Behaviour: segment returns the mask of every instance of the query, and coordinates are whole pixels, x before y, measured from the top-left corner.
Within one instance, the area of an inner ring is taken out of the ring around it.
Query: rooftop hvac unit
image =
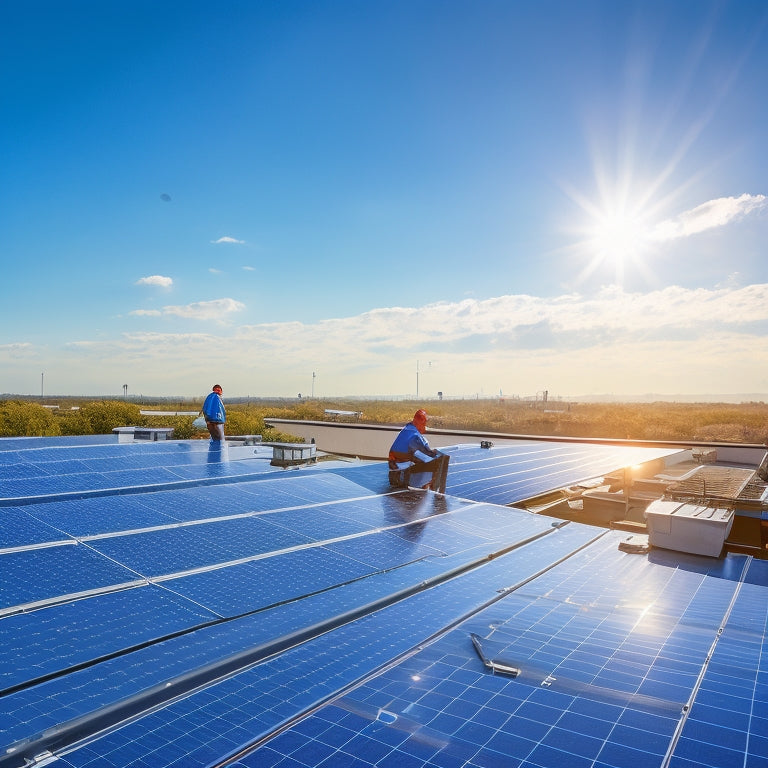
[[[647,507],[645,513],[650,545],[676,551],[715,557],[719,556],[733,523],[734,510],[665,500],[655,500]]]

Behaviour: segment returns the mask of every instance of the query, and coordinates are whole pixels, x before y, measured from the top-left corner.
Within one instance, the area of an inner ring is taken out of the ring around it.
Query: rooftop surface
[[[763,651],[768,625],[768,561],[741,554],[704,557],[655,548],[643,555],[620,550],[627,533],[547,517],[505,506],[565,486],[669,455],[670,449],[527,441],[485,449],[467,443],[453,447],[446,495],[388,488],[383,462],[330,462],[289,469],[272,466],[267,446],[215,445],[199,441],[126,443],[97,439],[0,439],[0,766],[301,766],[413,767],[764,766],[768,760],[768,660]]]

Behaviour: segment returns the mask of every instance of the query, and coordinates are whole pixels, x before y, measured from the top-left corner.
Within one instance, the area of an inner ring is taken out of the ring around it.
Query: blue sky
[[[218,381],[228,395],[274,396],[415,395],[421,396],[529,396],[546,389],[554,396],[768,392],[768,183],[767,100],[768,6],[762,0],[633,2],[414,0],[312,0],[189,2],[31,1],[0,4],[0,239],[5,289],[0,309],[0,393],[66,394],[128,394],[203,395]]]

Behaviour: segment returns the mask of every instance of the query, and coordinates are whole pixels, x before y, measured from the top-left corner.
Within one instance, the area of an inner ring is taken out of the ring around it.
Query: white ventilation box
[[[718,557],[733,524],[734,510],[663,500],[655,500],[646,508],[645,513],[650,545],[687,553]]]

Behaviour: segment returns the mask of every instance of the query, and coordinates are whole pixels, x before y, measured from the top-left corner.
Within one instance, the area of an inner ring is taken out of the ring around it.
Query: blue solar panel
[[[175,723],[171,730],[165,731],[158,719],[151,716],[111,734],[98,750],[104,765],[118,765],[132,755],[148,753],[147,759],[158,765],[170,764],[170,754],[191,764],[199,764],[200,751],[185,738],[180,738],[189,751],[181,755],[179,742],[172,743],[183,732],[189,733],[205,722],[212,733],[210,742],[199,748],[203,752],[213,745],[220,753],[244,743],[244,736],[271,730],[286,718],[317,702],[339,687],[351,682],[442,627],[446,616],[459,616],[478,607],[500,583],[507,584],[529,571],[529,557],[559,558],[577,542],[585,543],[594,533],[582,527],[575,538],[570,533],[560,532],[543,540],[560,539],[560,547],[547,545],[535,556],[531,552],[519,562],[502,563],[503,558],[475,571],[464,580],[450,580],[441,590],[422,593],[415,608],[407,602],[370,615],[360,623],[345,622],[333,632],[322,632],[310,643],[264,663],[169,707],[161,721]],[[328,618],[378,594],[364,582],[357,582],[341,590],[319,594],[299,604],[286,605],[277,612],[284,633],[322,617]],[[253,621],[242,625],[256,645],[269,629],[270,614],[258,614]],[[407,580],[406,572],[380,574],[377,578],[385,593],[404,582],[391,579],[399,574]],[[86,750],[68,758],[76,765],[87,765],[96,755]],[[411,621],[415,609],[419,622]],[[314,609],[308,615],[309,603],[314,603]],[[225,636],[231,641],[233,628]],[[164,734],[162,743],[157,739],[160,733]],[[233,722],[243,725],[233,729]]]
[[[46,437],[26,437],[0,438],[0,464],[3,460],[3,455],[20,450],[23,451],[45,447],[60,447],[106,445],[114,445],[117,437],[111,435],[89,435]]]
[[[736,594],[737,584],[698,574],[672,572],[653,574],[661,605],[616,605],[613,581],[596,578],[587,585],[579,574],[585,557],[575,557],[526,586],[530,597],[515,593],[511,615],[519,617],[530,601],[538,616],[529,630],[530,640],[515,648],[519,628],[508,626],[509,654],[524,670],[518,677],[487,673],[467,639],[472,628],[494,636],[507,625],[508,597],[422,651],[369,681],[239,760],[243,766],[268,765],[279,759],[315,765],[342,765],[362,757],[371,764],[435,766],[509,764],[516,760],[539,766],[586,765],[660,765],[706,658],[729,604],[724,598]],[[708,752],[691,735],[686,758],[704,765],[725,765],[723,744]],[[572,678],[562,661],[578,652],[592,661],[594,674],[587,681]],[[648,569],[646,561],[638,558],[621,579],[625,586],[636,583]],[[566,632],[574,619],[581,624],[569,642],[553,649],[551,640]],[[713,607],[706,622],[696,606],[676,600],[682,594]],[[717,735],[730,736],[734,756],[743,755],[744,740],[729,734],[713,732],[708,737],[711,744]],[[765,639],[764,605],[755,638],[758,643]],[[689,675],[674,672],[684,658],[693,663]],[[649,654],[622,660],[622,652],[633,654],[638,643]],[[631,558],[613,553],[603,565]],[[604,556],[616,541],[613,536],[601,546]],[[549,606],[535,605],[545,598]]]
[[[446,491],[453,495],[494,503],[510,504],[592,478],[607,474],[621,468],[653,460],[675,453],[674,449],[575,443],[525,442],[513,445],[502,445],[484,449],[476,445],[463,445],[447,450],[451,455]]]
[[[159,587],[143,586],[77,600],[27,613],[6,616],[0,620],[0,696],[14,686],[73,667],[214,619],[214,614]]]
[[[235,480],[243,476],[278,472],[262,459],[272,455],[269,448],[228,447],[224,450],[214,448],[212,443],[193,442],[188,444],[171,442],[167,443],[43,448],[27,451],[0,452],[0,462],[4,467],[4,476],[9,479],[2,487],[0,500],[7,504],[27,498],[54,498],[58,495],[102,491],[111,489],[162,486],[203,481]]]
[[[126,495],[105,496],[72,500],[67,500],[19,508],[35,518],[72,536],[79,537],[169,524],[176,519],[162,512],[164,505],[156,503],[157,510],[148,505],[155,495],[136,494]]]
[[[59,530],[42,522],[29,514],[22,508],[8,508],[0,510],[0,554],[3,549],[17,547],[27,546],[47,542],[67,540],[67,536]]]
[[[765,653],[765,643],[768,636],[768,603],[762,586],[768,573],[762,562],[753,561],[728,618],[726,630],[718,640],[683,728],[670,765],[681,768],[694,762],[699,766],[739,765],[760,765],[768,762],[768,660]]]
[[[0,451],[0,463],[16,472],[24,464],[56,471],[88,465],[89,472],[64,474],[50,501],[0,508],[0,624],[0,765],[15,765],[50,748],[63,766],[209,765],[238,755],[237,766],[436,766],[525,764],[532,767],[661,765],[670,750],[671,766],[758,764],[766,758],[766,662],[768,563],[737,556],[715,559],[654,550],[646,557],[618,551],[621,534],[476,501],[485,494],[509,504],[655,455],[627,447],[521,444],[504,451],[460,447],[452,455],[448,497],[413,491],[388,494],[385,464],[287,472],[244,460],[208,464],[207,444],[82,446]],[[504,668],[520,669],[516,677],[486,668],[471,635],[476,634]],[[139,488],[158,469],[175,480]],[[72,487],[87,498],[62,500],[61,487]],[[82,543],[60,544],[49,537],[77,537]],[[112,494],[111,487],[144,492]]]
[[[34,602],[53,599],[65,595],[79,593],[135,581],[137,575],[102,557],[86,546],[70,544],[0,554],[0,611]]]
[[[191,575],[165,583],[167,588],[223,616],[234,616],[305,596],[371,574],[374,569],[340,554],[329,551],[321,547],[287,553],[279,557],[270,558]]]
[[[8,699],[11,713],[23,720],[33,711],[35,728],[47,728],[52,721],[38,710],[38,702],[43,698],[49,701],[49,709],[53,707],[52,702],[63,696],[70,700],[67,693],[73,686],[78,692],[76,701],[110,703],[118,696],[126,697],[150,683],[164,679],[176,669],[180,672],[204,663],[206,658],[214,659],[259,642],[259,637],[272,638],[318,624],[323,619],[349,610],[400,589],[404,586],[423,582],[425,574],[421,571],[411,576],[402,570],[381,574],[382,582],[357,581],[345,587],[343,591],[325,591],[299,602],[286,605],[275,614],[276,623],[263,614],[256,614],[252,622],[245,623],[240,631],[231,623],[219,630],[207,630],[208,639],[199,632],[189,638],[181,638],[172,644],[180,649],[175,651],[149,648],[142,652],[101,665],[92,680],[82,672],[62,680],[52,681],[37,689],[21,692]],[[432,575],[440,573],[444,565],[435,562]],[[536,520],[541,530],[550,528],[545,520]],[[114,681],[105,686],[107,677]],[[438,621],[439,611],[433,617]],[[521,515],[526,519],[533,516]],[[519,516],[523,513],[509,513]]]
[[[90,543],[99,552],[144,576],[153,577],[222,563],[279,549],[305,544],[312,541],[307,537],[280,529],[259,518],[247,518],[217,523],[147,532],[95,540]]]

